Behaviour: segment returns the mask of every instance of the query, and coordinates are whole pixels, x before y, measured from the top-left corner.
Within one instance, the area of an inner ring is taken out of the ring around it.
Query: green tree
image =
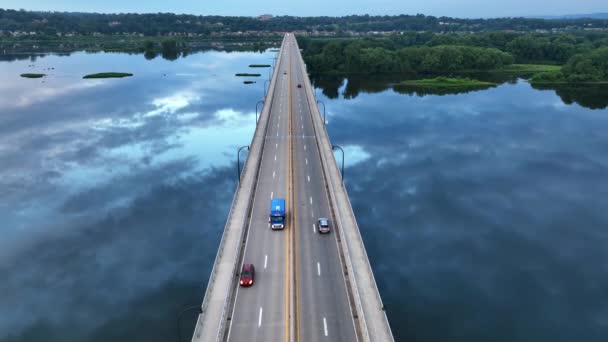
[[[150,40],[145,40],[143,44],[144,51],[154,51],[155,47],[155,43],[154,42]]]

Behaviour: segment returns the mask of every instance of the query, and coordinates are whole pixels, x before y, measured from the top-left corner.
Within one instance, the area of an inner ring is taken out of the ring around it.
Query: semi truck
[[[271,229],[283,229],[285,226],[285,199],[279,198],[271,198],[269,221]]]

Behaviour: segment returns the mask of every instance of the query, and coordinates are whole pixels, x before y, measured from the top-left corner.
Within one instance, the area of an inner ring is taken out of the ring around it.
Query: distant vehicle
[[[285,75],[288,73],[285,71],[282,73]]]
[[[300,88],[301,88],[301,84],[298,84],[297,87]]]
[[[330,232],[329,221],[327,218],[319,218],[318,223],[318,231],[321,233],[328,233]]]
[[[255,276],[255,268],[253,264],[244,264],[240,275],[240,284],[241,286],[246,287],[253,285]]]
[[[271,229],[283,229],[285,226],[285,199],[279,198],[271,199],[269,220]]]

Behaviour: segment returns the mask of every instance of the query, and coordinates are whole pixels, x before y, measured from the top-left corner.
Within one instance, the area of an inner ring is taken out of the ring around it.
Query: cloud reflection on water
[[[255,127],[253,107],[263,92],[262,85],[244,86],[234,75],[241,67],[266,60],[270,55],[249,53],[233,54],[213,52],[192,55],[173,63],[161,60],[144,62],[141,55],[75,53],[68,58],[50,56],[38,62],[56,67],[57,75],[50,75],[43,84],[17,77],[30,61],[0,63],[0,73],[6,86],[0,104],[0,190],[3,194],[0,204],[3,238],[0,242],[0,303],[0,341],[86,341],[148,339],[162,341],[175,338],[174,315],[183,307],[200,302],[234,189],[233,155],[237,146],[249,143]],[[130,79],[95,81],[82,80],[80,75],[99,68],[126,68],[136,75]],[[205,71],[186,62],[214,67]],[[150,333],[143,333],[137,322],[146,325]],[[149,330],[151,321],[158,328]]]
[[[480,92],[460,95],[416,97],[399,95],[388,91],[371,95],[361,94],[353,101],[322,99],[333,114],[329,130],[333,143],[359,146],[371,157],[347,169],[346,180],[349,192],[392,326],[397,340],[436,341],[604,341],[608,336],[608,298],[603,285],[608,283],[607,265],[608,189],[608,137],[603,133],[608,123],[608,111],[587,110],[577,105],[555,108],[556,95],[548,92],[539,93],[524,82]]]

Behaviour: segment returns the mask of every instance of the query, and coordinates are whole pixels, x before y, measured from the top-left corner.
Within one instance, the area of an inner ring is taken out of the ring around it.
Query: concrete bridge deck
[[[295,37],[291,34],[285,34],[261,115],[232,205],[194,333],[192,341],[394,341],[351,206],[314,95]],[[285,230],[270,230],[268,223],[270,198],[285,198],[287,205],[287,224]],[[251,288],[238,287],[238,274],[243,263],[253,263],[256,267],[256,281]],[[321,217],[330,218],[330,234],[318,234],[317,220]]]

